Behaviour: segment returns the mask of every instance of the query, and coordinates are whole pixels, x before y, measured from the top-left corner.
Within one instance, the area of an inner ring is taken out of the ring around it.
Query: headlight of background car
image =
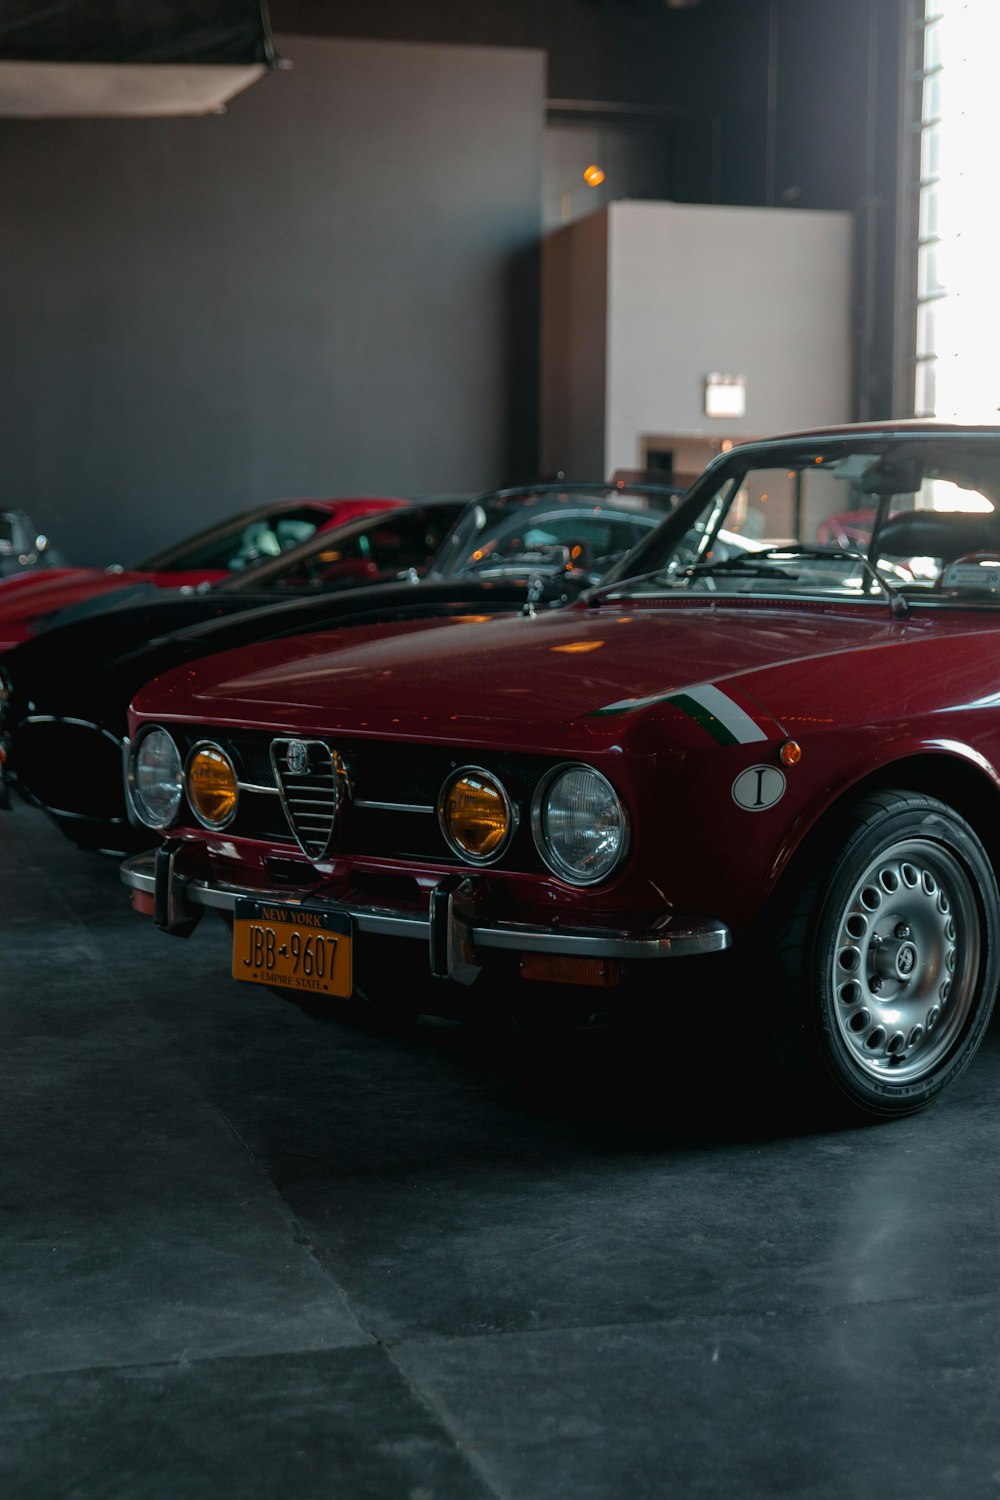
[[[532,820],[535,841],[542,858],[554,873],[573,884],[585,885],[597,882],[609,874],[624,855],[628,841],[628,822],[624,808],[615,790],[602,774],[585,765],[567,765],[558,768],[540,784],[533,801]]]
[[[187,796],[192,810],[203,825],[209,828],[221,828],[227,825],[235,814],[238,797],[237,777],[230,759],[219,746],[208,742],[197,745],[191,752],[186,769]]]
[[[133,748],[131,755],[129,786],[132,802],[137,815],[148,826],[158,829],[166,828],[174,819],[182,797],[182,767],[181,756],[170,734],[163,729],[155,728],[146,733]]]

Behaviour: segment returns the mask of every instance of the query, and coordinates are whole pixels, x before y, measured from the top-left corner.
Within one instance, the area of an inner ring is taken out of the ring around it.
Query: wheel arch
[[[937,748],[913,753],[881,765],[844,787],[789,850],[766,900],[767,909],[778,905],[798,878],[801,869],[835,845],[845,806],[871,793],[897,791],[928,795],[946,804],[968,822],[981,841],[1000,882],[1000,785],[989,763],[970,752]]]

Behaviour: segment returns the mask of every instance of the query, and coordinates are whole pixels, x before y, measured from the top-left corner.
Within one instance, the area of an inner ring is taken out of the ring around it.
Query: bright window
[[[1000,137],[997,68],[1000,57],[1000,4],[995,0],[925,0],[923,109],[921,122],[919,247],[915,414],[995,423],[1000,406],[1000,214],[996,188]]]

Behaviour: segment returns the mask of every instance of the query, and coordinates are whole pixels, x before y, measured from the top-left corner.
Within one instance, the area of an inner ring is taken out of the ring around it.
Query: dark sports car
[[[0,765],[4,779],[51,816],[72,843],[121,853],[150,844],[150,834],[127,824],[120,769],[128,703],[138,686],[172,666],[268,639],[353,624],[389,623],[546,607],[573,599],[661,522],[679,492],[666,486],[564,485],[527,486],[490,493],[472,501],[438,500],[362,520],[333,537],[318,534],[301,546],[216,585],[192,592],[148,590],[109,609],[102,601],[86,601],[51,618],[41,632],[0,659]]]
[[[145,560],[128,566],[88,567],[68,566],[48,548],[47,537],[37,536],[25,555],[43,566],[16,570],[14,577],[4,578],[4,524],[0,514],[0,655],[31,636],[45,620],[66,607],[88,604],[98,608],[131,594],[215,583],[282,553],[319,532],[339,528],[359,518],[405,506],[406,500],[363,496],[272,501],[225,519]],[[8,513],[20,517],[19,535],[26,539],[27,518],[21,513]]]

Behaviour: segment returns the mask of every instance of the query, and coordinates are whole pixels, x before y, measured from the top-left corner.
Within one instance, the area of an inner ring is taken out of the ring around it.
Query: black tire
[[[990,1018],[1000,976],[1000,897],[993,865],[973,828],[949,806],[928,796],[899,790],[868,794],[849,807],[822,849],[814,851],[808,870],[792,870],[790,882],[802,881],[770,948],[771,961],[777,960],[779,991],[772,1012],[776,1058],[786,1079],[811,1114],[831,1123],[885,1120],[909,1115],[925,1107],[955,1081],[974,1056]]]

